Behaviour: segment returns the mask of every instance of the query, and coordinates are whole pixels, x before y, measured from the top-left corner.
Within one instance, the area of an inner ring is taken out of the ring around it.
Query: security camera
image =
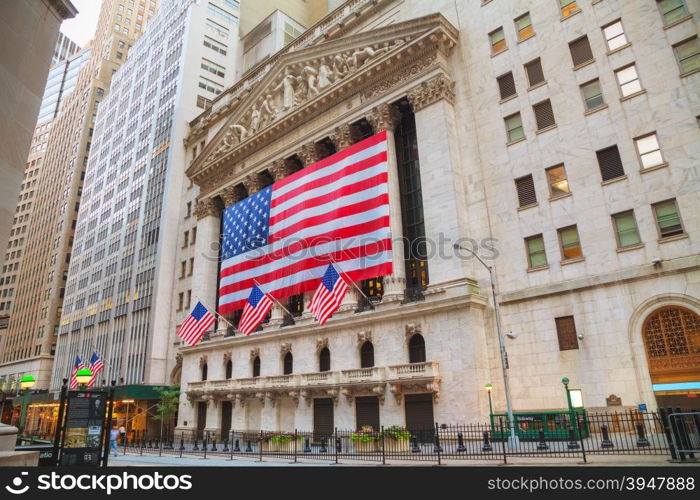
[[[518,335],[518,334],[512,331],[508,331],[510,332],[506,333],[506,336],[511,339],[516,339]]]
[[[662,261],[662,259],[658,257],[654,257],[651,261],[651,263],[655,266],[660,265]]]
[[[578,333],[577,336],[577,337],[579,340],[583,340],[583,335],[582,333]]]

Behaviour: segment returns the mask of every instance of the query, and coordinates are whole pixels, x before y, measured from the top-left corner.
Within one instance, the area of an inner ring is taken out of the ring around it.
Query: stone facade
[[[453,244],[473,247],[487,265],[494,265],[503,331],[518,334],[505,340],[515,410],[565,408],[566,398],[560,379],[570,377],[572,388],[581,389],[586,407],[602,407],[619,397],[624,405],[656,406],[641,331],[648,315],[662,305],[679,305],[698,314],[698,202],[694,170],[700,136],[695,118],[700,111],[697,75],[679,77],[671,45],[698,30],[693,17],[665,30],[654,2],[631,13],[618,2],[580,2],[580,10],[563,19],[557,3],[485,2],[481,7],[451,2],[351,1],[346,3],[220,96],[211,109],[192,122],[187,146],[193,158],[186,173],[199,189],[197,219],[183,222],[180,229],[198,228],[192,283],[204,304],[216,304],[217,272],[215,245],[219,239],[220,210],[255,190],[250,180],[266,170],[277,174],[291,156],[313,163],[318,144],[328,137],[339,150],[353,142],[352,125],[363,119],[376,131],[388,130],[392,234],[402,236],[394,138],[396,106],[408,102],[415,118],[430,280],[418,303],[407,296],[402,252],[394,247],[394,275],[385,278],[385,296],[372,311],[354,312],[351,300],[322,328],[305,315],[291,327],[272,321],[250,337],[231,336],[223,327],[195,347],[182,347],[174,333],[187,312],[172,314],[173,345],[181,355],[172,370],[172,380],[182,383],[179,429],[308,429],[314,426],[313,398],[333,398],[336,427],[355,428],[354,398],[365,394],[379,397],[381,425],[407,424],[404,394],[431,394],[435,422],[481,421],[489,414],[484,384],[492,382],[495,410],[504,410],[503,380],[488,272],[466,252],[455,252]],[[675,197],[685,226],[682,235],[660,239],[651,204]],[[618,250],[610,215],[634,208],[642,245]],[[667,165],[640,171],[633,139],[656,130]],[[618,143],[626,175],[620,182],[601,182],[595,151]],[[614,70],[635,60],[647,93],[620,100]],[[577,224],[584,258],[559,261],[558,228]],[[600,28],[621,17],[631,45],[607,54]],[[564,163],[571,193],[549,200],[545,168]],[[542,233],[549,265],[530,271],[523,238]],[[572,69],[568,42],[587,34],[596,60],[584,67]],[[599,77],[606,106],[586,113],[579,85]],[[560,350],[555,318],[574,316],[579,348]],[[539,204],[520,209],[514,180],[532,174]],[[531,106],[550,98],[556,123],[537,132]],[[503,119],[519,111],[523,119],[526,139],[509,144]],[[407,341],[418,332],[425,340],[426,363],[408,363]],[[540,57],[546,81],[529,89],[523,65]],[[517,95],[501,100],[496,78],[512,70]],[[374,368],[360,369],[359,345],[370,337],[375,349]],[[518,42],[512,21],[529,11],[534,32]],[[285,89],[284,80],[317,73],[328,64],[330,81],[310,80]],[[508,49],[492,55],[488,34],[503,25]],[[319,373],[319,345],[331,351],[331,371]],[[283,375],[282,345],[295,356],[292,375]],[[221,422],[223,401],[233,404],[231,422]],[[252,359],[260,357],[260,377],[253,377]],[[227,360],[232,362],[232,377],[224,376]],[[207,362],[207,381],[202,381],[202,363]],[[667,68],[662,75],[654,70],[654,64]],[[205,423],[197,408],[206,405]]]

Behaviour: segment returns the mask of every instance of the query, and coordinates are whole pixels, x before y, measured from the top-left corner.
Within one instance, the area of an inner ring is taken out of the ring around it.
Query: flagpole
[[[287,314],[291,316],[291,315],[290,311],[286,308],[273,296],[265,291],[262,287],[257,281],[257,280],[253,279],[254,284],[266,295],[270,297],[276,304],[284,310]]]
[[[338,262],[336,262],[329,254],[328,257],[332,264],[335,264],[342,275],[346,275],[345,276],[357,290],[369,303],[371,301],[370,300],[368,296],[364,293],[356,283],[355,281],[349,278],[349,276],[343,271]]]
[[[231,327],[235,328],[233,324],[232,324],[222,316],[215,310],[213,310],[206,304],[197,296],[195,298],[210,311],[213,311],[214,315],[222,320]]]

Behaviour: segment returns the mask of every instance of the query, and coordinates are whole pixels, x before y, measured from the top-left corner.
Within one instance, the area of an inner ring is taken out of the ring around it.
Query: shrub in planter
[[[276,451],[289,453],[293,453],[295,449],[295,437],[298,442],[302,441],[302,436],[296,435],[293,433],[279,433],[271,436],[269,440],[271,448],[270,451]],[[300,446],[296,444],[297,450],[300,450]]]
[[[349,437],[352,442],[356,453],[365,453],[378,451],[379,449],[378,435],[371,426],[363,426],[361,429],[355,432]]]
[[[398,426],[392,426],[383,430],[381,437],[385,451],[391,453],[393,452],[398,453],[409,452],[410,448],[410,442],[411,434],[409,431]]]

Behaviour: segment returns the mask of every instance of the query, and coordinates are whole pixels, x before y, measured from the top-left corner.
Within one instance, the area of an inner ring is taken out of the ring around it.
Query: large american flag
[[[194,346],[200,341],[204,334],[214,323],[216,319],[202,303],[198,301],[190,315],[185,319],[176,332],[179,337],[190,346]]]
[[[348,290],[348,285],[331,264],[328,267],[315,293],[309,306],[309,310],[312,312],[322,326],[340,306]]]
[[[104,363],[96,352],[93,352],[88,367],[92,371],[92,376],[88,384],[89,389],[90,388],[95,386],[98,378],[98,374],[103,370],[105,366]]]
[[[222,260],[219,290],[219,312],[223,314],[243,308],[256,281],[270,295],[278,300],[316,288],[331,261],[339,263],[348,279],[355,281],[390,274],[392,270],[387,179],[387,149],[386,132],[381,132],[301,170],[225,209],[221,253]]]
[[[77,380],[77,372],[85,367],[80,357],[81,356],[76,356],[76,360],[70,375],[69,385],[70,389],[74,389],[78,388],[79,384]]]

